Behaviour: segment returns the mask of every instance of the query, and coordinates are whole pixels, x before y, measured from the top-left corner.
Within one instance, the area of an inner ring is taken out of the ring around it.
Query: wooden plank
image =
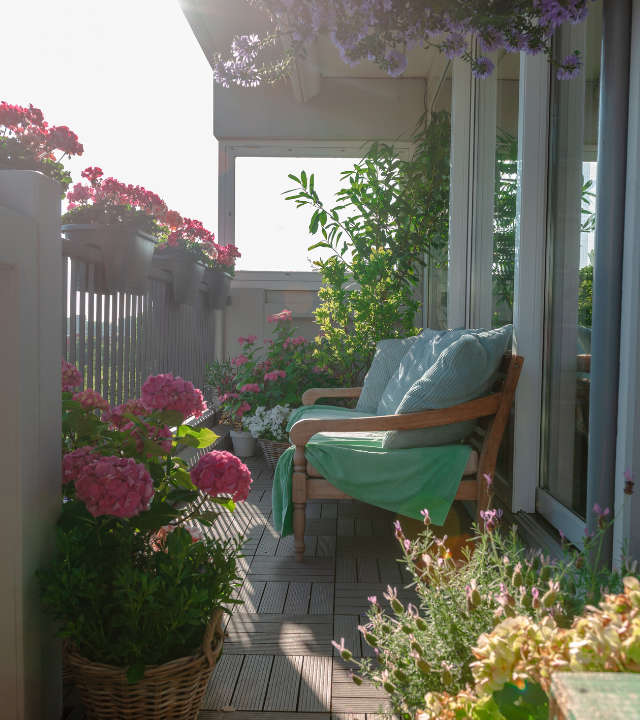
[[[285,582],[269,582],[266,585],[258,610],[259,613],[282,613],[284,609],[285,601],[287,594],[289,583]]]
[[[264,711],[296,712],[303,660],[303,656],[280,656],[274,658],[272,670],[264,706]]]
[[[298,706],[299,712],[319,712],[331,710],[331,688],[332,666],[331,657],[310,657],[306,656],[303,663]]]
[[[308,477],[307,482],[307,498],[312,499],[351,499],[349,495],[339,490],[325,479],[316,477]]]
[[[334,594],[334,584],[326,582],[314,582],[312,585],[309,609],[309,613],[315,615],[329,615],[332,613]]]
[[[235,606],[235,613],[252,613],[257,612],[266,584],[266,582],[245,581],[237,599],[243,600],[244,604]]]
[[[354,582],[336,582],[336,587],[335,592],[336,598],[353,597],[359,597],[369,595],[376,595],[380,598],[387,589],[388,584],[383,582],[376,584],[362,584]],[[418,596],[413,588],[408,588],[398,585],[396,589],[399,599],[412,599]]]
[[[293,556],[293,545],[294,539],[293,535],[280,539],[276,550],[276,556]]]
[[[311,536],[334,535],[336,534],[336,519],[330,518],[321,518],[317,519],[311,518],[312,519],[307,519],[305,531],[305,535]]]
[[[263,712],[245,711],[235,712],[232,716],[227,712],[223,712],[201,711],[198,716],[198,720],[229,720],[233,717],[233,720],[282,720],[287,717],[280,712]],[[329,713],[303,713],[297,712],[295,716],[291,716],[291,720],[330,720],[331,717]]]
[[[387,536],[393,535],[393,533],[390,520],[383,518],[370,518],[372,526],[373,535],[378,537]]]
[[[339,517],[337,520],[337,536],[354,536],[355,532],[354,519],[350,518]]]
[[[283,611],[286,614],[308,614],[311,593],[312,583],[293,582],[289,584],[286,600]],[[329,609],[328,613],[332,612]]]
[[[337,505],[334,501],[334,503],[321,503],[321,518],[337,518]]]
[[[344,616],[334,616],[334,638],[339,644],[344,638],[344,644],[347,649],[351,651],[353,657],[358,658],[362,657],[360,646],[360,632],[358,631],[359,619],[358,615]],[[334,646],[333,651],[333,656],[340,656],[339,652]]]
[[[355,518],[354,521],[355,536],[364,536],[369,537],[374,535],[373,531],[372,522],[371,518]]]
[[[266,655],[253,655],[245,658],[237,683],[231,704],[237,710],[261,710],[263,705],[270,673],[273,662],[273,657]]]
[[[473,501],[477,500],[478,494],[478,486],[476,480],[462,480],[455,495],[455,500],[469,500]]]
[[[373,557],[357,557],[357,567],[358,583],[367,583],[371,582],[376,583],[380,581],[378,570],[377,558]],[[372,538],[367,538],[371,540]]]
[[[393,521],[396,519],[397,515],[387,510],[357,501],[350,503],[340,504],[338,507],[338,518],[387,518]]]
[[[332,648],[331,643],[331,633],[319,636],[304,634],[287,636],[280,638],[265,637],[258,634],[234,636],[233,640],[225,642],[225,654],[240,654],[252,656],[286,656],[290,655],[323,656],[327,657],[331,655]]]
[[[223,653],[215,667],[206,690],[202,706],[204,710],[219,710],[223,707],[230,705],[244,658],[241,654],[234,656]]]
[[[318,536],[309,536],[305,535],[304,538],[305,546],[304,557],[315,557],[317,553],[316,552]]]
[[[330,612],[324,615],[300,614],[294,614],[258,613],[254,612],[241,615],[233,615],[231,623],[233,626],[245,632],[250,632],[254,627],[257,631],[278,633],[282,632],[282,628],[288,628],[292,631],[296,631],[294,626],[299,625],[303,628],[307,628],[311,629],[323,626],[331,628],[333,619]],[[272,625],[272,629],[270,631],[268,625]]]
[[[320,503],[307,503],[306,510],[306,515],[307,519],[311,519],[320,518],[321,514],[321,509],[322,507]]]
[[[77,311],[77,286],[78,262],[75,258],[71,258],[70,263],[69,286],[69,319],[68,342],[68,358],[70,363],[76,365],[78,363],[76,350],[77,346],[77,323],[76,319]],[[85,388],[83,383],[81,389]]]
[[[272,526],[266,525],[256,551],[256,556],[274,556],[280,539],[279,535]]]
[[[319,536],[317,540],[316,557],[334,557],[336,554],[336,536]]]
[[[357,578],[356,557],[336,557],[336,572],[335,577],[336,583],[341,582],[357,582]]]
[[[388,583],[394,586],[398,584],[402,583],[402,578],[399,565],[397,561],[390,557],[379,557],[377,562],[379,567],[380,581],[383,583]]]
[[[395,537],[388,536],[384,537],[379,537],[371,536],[367,537],[349,536],[338,536],[337,541],[337,552],[339,556],[362,557],[372,558],[383,557],[390,557],[396,560],[403,555],[399,544]]]

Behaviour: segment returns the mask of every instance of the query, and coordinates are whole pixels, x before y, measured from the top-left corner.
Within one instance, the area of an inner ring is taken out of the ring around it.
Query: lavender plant
[[[407,52],[415,48],[435,48],[449,59],[461,57],[470,63],[475,78],[487,78],[495,67],[488,55],[501,48],[509,52],[545,53],[556,67],[559,79],[571,79],[579,74],[583,63],[577,50],[559,61],[551,55],[551,38],[557,28],[568,22],[574,24],[584,22],[588,14],[589,0],[442,0],[249,0],[253,4],[264,10],[275,24],[276,31],[261,39],[256,35],[237,36],[232,43],[230,59],[224,61],[219,53],[214,54],[214,76],[216,81],[226,87],[232,82],[247,87],[273,83],[288,75],[296,58],[305,56],[307,46],[322,35],[330,38],[345,63],[353,67],[364,59],[371,60],[394,77],[402,75],[408,65]],[[261,50],[284,39],[289,48],[277,62],[258,67],[256,63]],[[473,50],[472,38],[477,39],[479,54]]]

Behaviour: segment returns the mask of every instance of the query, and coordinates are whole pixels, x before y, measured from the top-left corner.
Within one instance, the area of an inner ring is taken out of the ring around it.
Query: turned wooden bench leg
[[[304,537],[305,533],[306,519],[307,481],[306,467],[305,446],[297,445],[295,451],[292,483],[293,517],[294,545],[294,553],[297,562],[303,562],[305,547]]]

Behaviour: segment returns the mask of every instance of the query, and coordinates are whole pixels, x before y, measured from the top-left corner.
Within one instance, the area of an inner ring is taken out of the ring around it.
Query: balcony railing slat
[[[96,338],[95,353],[95,386],[98,391],[100,391],[102,383],[102,375],[101,371],[102,365],[102,341],[103,325],[102,320],[104,309],[104,296],[101,294],[96,294],[96,311],[95,334]]]
[[[85,387],[90,387],[86,365],[86,353],[85,355],[86,342],[86,262],[82,261],[77,261],[77,277],[76,290],[79,301],[79,312],[77,326],[77,338],[78,348],[77,346],[79,368],[85,380]]]
[[[95,267],[93,263],[86,263],[87,290],[87,298],[88,302],[87,313],[87,382],[89,387],[96,388],[94,384],[94,365],[95,361],[94,350],[94,339],[95,329],[94,325],[95,307],[94,303],[95,299],[94,288],[94,273]]]
[[[77,294],[76,290],[77,286],[77,260],[71,257],[70,268],[69,311],[69,362],[77,366],[76,344],[77,332],[77,315],[76,306]]]

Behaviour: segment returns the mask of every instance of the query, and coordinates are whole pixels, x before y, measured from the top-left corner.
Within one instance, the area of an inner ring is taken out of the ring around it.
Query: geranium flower
[[[141,388],[142,402],[149,410],[175,410],[181,412],[185,419],[192,415],[199,419],[207,408],[200,390],[194,388],[192,383],[184,380],[179,376],[174,378],[172,372],[149,377]]]
[[[62,388],[64,392],[68,392],[79,386],[83,383],[83,378],[76,366],[66,361],[62,357]]]
[[[137,462],[132,458],[109,456],[101,459],[84,467],[75,484],[78,498],[86,504],[88,510],[93,516],[110,515],[123,518],[133,517],[148,509],[154,493],[152,478],[142,463]]]
[[[224,493],[231,495],[234,502],[246,500],[252,480],[251,475],[246,465],[242,463],[240,459],[227,451],[213,451],[204,455],[189,472],[194,485],[204,492],[214,497]]]

